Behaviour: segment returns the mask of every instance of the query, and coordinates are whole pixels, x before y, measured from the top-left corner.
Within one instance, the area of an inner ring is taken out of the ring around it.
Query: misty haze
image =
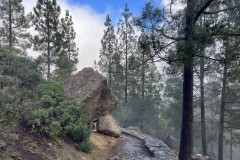
[[[231,0],[55,0],[0,0],[0,160],[180,160],[240,160],[240,23],[240,1]]]

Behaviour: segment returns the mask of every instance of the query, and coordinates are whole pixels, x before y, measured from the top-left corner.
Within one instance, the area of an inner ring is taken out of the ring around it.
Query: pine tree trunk
[[[51,57],[50,52],[50,27],[48,23],[47,29],[48,28],[47,34],[48,33],[47,37],[48,35],[47,40],[47,79],[49,80],[51,76],[50,75],[50,70],[51,60],[50,55]]]
[[[12,4],[11,0],[9,0],[9,51],[12,55],[12,50],[13,44],[12,39],[13,41],[12,36]]]
[[[50,45],[50,33],[51,35],[50,31],[50,27],[49,20],[47,22],[47,79],[49,80],[51,78],[50,71],[51,60]],[[48,10],[47,15],[47,19],[49,19],[50,14]]]
[[[183,88],[183,99],[182,122],[182,126],[180,143],[179,160],[191,160],[192,146],[192,132],[193,112],[193,34],[193,26],[194,8],[194,4],[195,6],[194,0],[187,0],[186,20],[185,37],[185,49],[184,53],[187,58],[186,59],[184,63],[184,67]]]
[[[144,60],[145,62],[144,58],[145,60],[144,54],[143,52],[142,59],[143,64],[142,67],[142,79],[141,77],[142,82],[141,97],[142,101],[141,106],[141,114],[144,114],[145,107],[144,109],[145,105],[145,96],[144,98],[145,94],[145,69]],[[141,117],[141,130],[142,132],[144,128],[143,123],[144,121],[143,116],[139,116]]]
[[[220,116],[219,133],[219,141],[218,156],[219,160],[223,160],[223,142],[224,126],[224,120],[225,116],[224,118],[225,108],[225,102],[226,88],[227,72],[227,64],[225,60],[224,67],[223,79],[222,92],[222,98],[221,103]]]
[[[128,63],[127,65],[128,61],[128,38],[127,40],[128,36],[127,34],[128,28],[128,24],[127,26],[128,22],[128,20],[126,17],[125,21],[126,25],[126,31],[125,35],[126,33],[125,38],[126,36],[125,43],[126,47],[125,45],[126,49],[125,47],[125,64],[126,62],[125,69],[125,104],[127,103],[128,97],[127,99],[128,93],[127,95],[128,87]]]
[[[233,146],[232,142],[233,142],[232,129],[230,129],[230,160],[232,160],[232,144]]]
[[[47,53],[48,51],[47,60],[47,79],[49,80],[51,76],[50,75],[50,62],[51,64],[50,55],[50,45],[48,41],[48,48]]]
[[[109,64],[109,88],[112,89],[112,59],[111,57]]]
[[[205,116],[205,107],[204,100],[205,102],[204,91],[204,58],[202,57],[200,61],[200,90],[201,94],[200,101],[201,105],[200,103],[201,111],[201,127],[202,143],[202,151],[203,155],[207,155],[207,150],[206,137],[206,133]],[[203,54],[204,56],[204,53]]]

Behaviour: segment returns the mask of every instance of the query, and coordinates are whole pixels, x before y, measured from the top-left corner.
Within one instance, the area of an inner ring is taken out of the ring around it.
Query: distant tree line
[[[38,0],[36,5],[33,10],[33,12],[28,15],[25,15],[24,8],[22,4],[22,0],[2,0],[0,3],[0,18],[1,16],[0,25],[0,44],[3,48],[11,53],[16,55],[27,56],[27,50],[33,46],[34,51],[37,51],[42,54],[36,60],[42,70],[46,75],[47,79],[54,79],[59,81],[63,81],[76,70],[76,65],[78,62],[77,55],[78,57],[78,49],[75,42],[76,32],[74,31],[72,17],[67,9],[64,18],[60,18],[61,11],[60,7],[55,0]],[[29,27],[34,27],[35,32],[32,36],[28,31]]]

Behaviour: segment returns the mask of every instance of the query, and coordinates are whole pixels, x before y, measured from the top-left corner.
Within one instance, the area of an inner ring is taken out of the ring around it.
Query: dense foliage
[[[80,143],[83,142],[80,149],[90,153],[91,147],[89,140],[88,140],[91,133],[87,126],[85,119],[89,112],[85,104],[80,105],[73,101],[68,101],[63,98],[64,92],[62,84],[51,81],[44,81],[36,63],[29,59],[22,57],[11,55],[3,50],[0,54],[0,61],[1,65],[0,72],[1,73],[0,80],[0,106],[1,110],[0,117],[0,130],[4,128],[1,127],[7,127],[19,125],[21,123],[25,123],[30,129],[31,133],[43,135],[50,138],[55,138],[63,136],[68,136],[73,140]]]
[[[35,90],[37,85],[41,83],[42,81],[41,73],[39,72],[35,63],[28,59],[21,57],[11,55],[3,50],[4,51],[0,51],[0,74],[1,72],[0,79],[0,105],[1,109],[0,124],[10,124],[11,122],[15,122],[22,118],[24,115],[29,113],[33,108],[37,108],[38,104],[38,98]]]
[[[85,117],[87,116],[89,112],[85,104],[80,105],[73,101],[64,100],[63,96],[64,90],[63,92],[63,87],[60,83],[48,81],[39,86],[40,95],[39,93],[41,108],[37,110],[30,114],[25,117],[25,121],[30,128],[32,133],[42,134],[49,137],[54,138],[63,134],[69,136],[73,140],[80,143],[84,141],[84,143],[88,142],[89,137],[91,133],[85,121]]]

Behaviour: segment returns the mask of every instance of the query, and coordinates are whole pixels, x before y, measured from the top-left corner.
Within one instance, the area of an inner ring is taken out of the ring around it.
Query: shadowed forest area
[[[126,3],[117,24],[112,23],[111,14],[107,14],[104,24],[105,27],[101,41],[101,48],[99,52],[99,59],[94,61],[93,68],[107,78],[107,85],[119,101],[117,107],[111,114],[120,127],[140,132],[164,140],[170,136],[175,140],[179,160],[192,160],[191,155],[199,153],[220,160],[238,160],[240,156],[239,150],[240,136],[240,21],[240,1],[234,0],[171,0],[166,6],[153,1],[147,1],[139,16],[134,15]],[[19,125],[28,128],[29,132],[56,140],[59,135],[67,136],[78,145],[78,149],[89,153],[93,149],[89,139],[91,132],[85,118],[90,113],[85,104],[79,104],[74,101],[67,100],[64,96],[63,84],[69,77],[77,72],[79,49],[76,43],[76,35],[70,10],[62,11],[56,0],[38,0],[31,13],[25,14],[24,7],[21,0],[0,0],[0,108],[0,159],[7,159],[4,148],[6,139],[12,139],[1,134],[6,132]],[[30,58],[33,51],[40,54],[36,59]]]

